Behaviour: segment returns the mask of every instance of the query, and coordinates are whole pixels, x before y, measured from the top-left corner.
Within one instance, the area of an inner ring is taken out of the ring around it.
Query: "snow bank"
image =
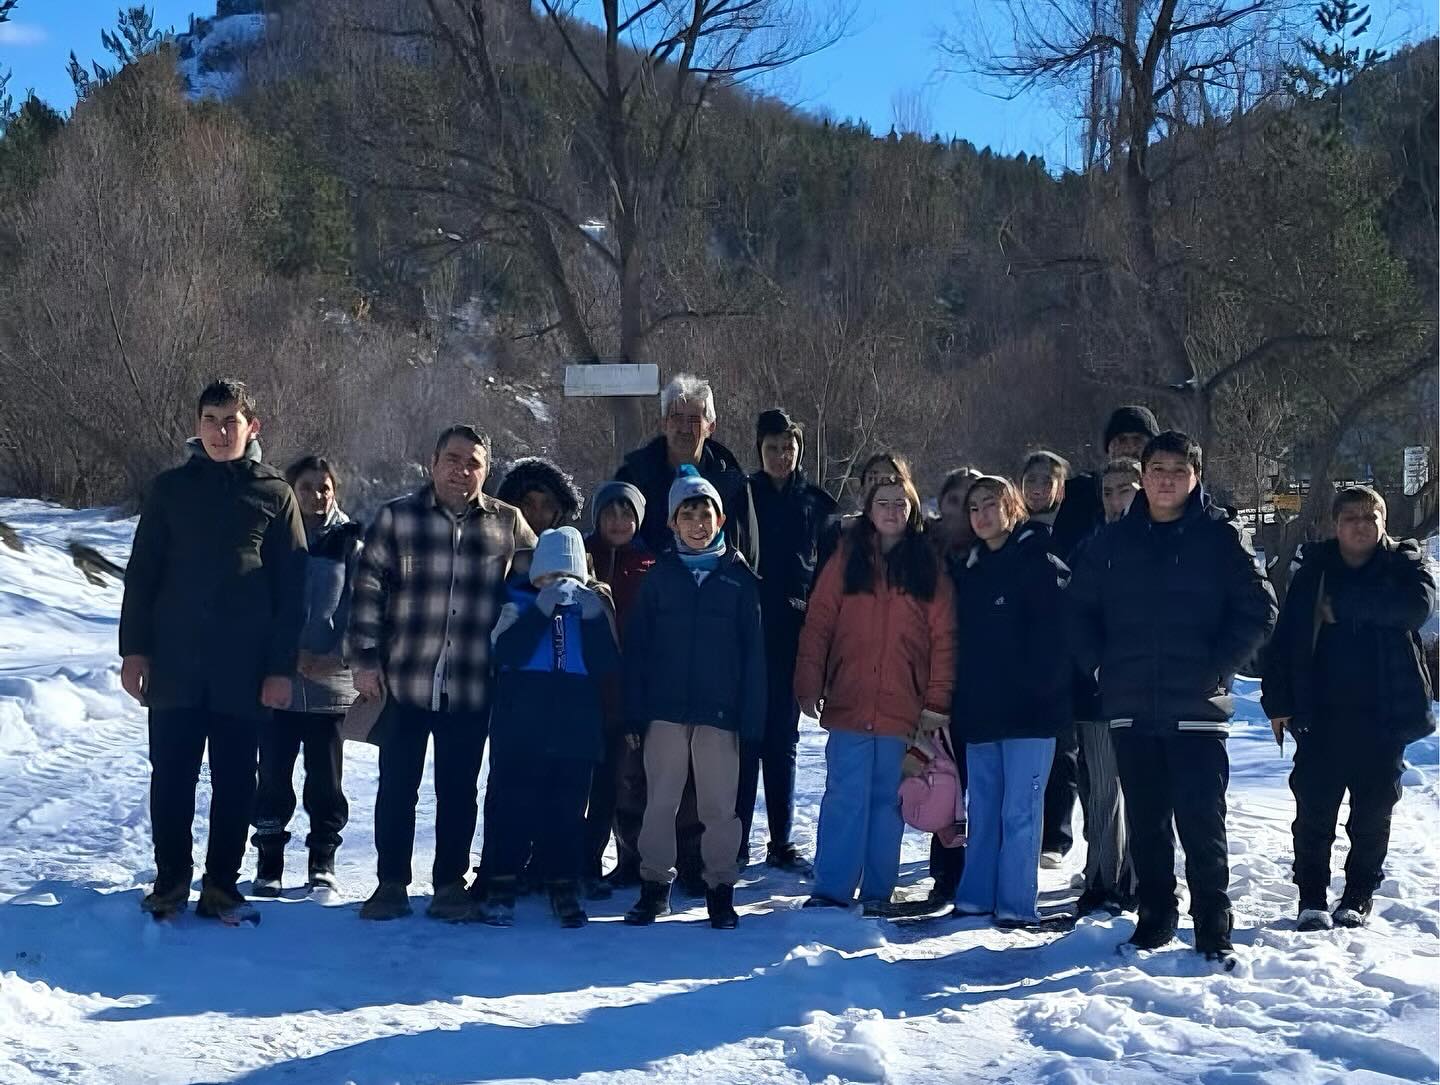
[[[641,931],[620,923],[631,895],[592,904],[589,929],[561,932],[539,899],[522,899],[513,930],[446,926],[422,918],[368,926],[355,913],[373,883],[374,750],[350,747],[345,772],[353,809],[339,858],[340,902],[327,908],[303,896],[304,814],[296,814],[284,897],[264,904],[258,930],[228,931],[188,916],[163,927],[141,917],[137,900],[152,875],[144,714],[119,691],[114,650],[120,587],[88,583],[64,550],[75,536],[123,563],[133,523],[26,502],[0,501],[0,518],[18,529],[27,551],[0,550],[0,1082],[171,1085],[220,1081],[253,1085],[456,1085],[471,1081],[584,1081],[595,1085],[777,1083],[1093,1082],[1108,1085],[1240,1081],[1269,1085],[1440,1080],[1440,847],[1433,830],[1440,807],[1436,740],[1412,745],[1405,797],[1396,812],[1390,864],[1368,929],[1303,935],[1294,930],[1295,890],[1289,879],[1289,754],[1275,747],[1252,680],[1239,683],[1229,820],[1240,966],[1217,976],[1184,945],[1132,959],[1115,953],[1133,921],[1087,917],[1070,932],[999,932],[975,920],[883,923],[799,909],[809,885],[758,866],[739,886],[740,930],[712,932],[699,902],[676,897],[677,914]],[[823,736],[806,720],[799,755],[796,843],[810,851],[823,779]],[[413,892],[422,899],[433,854],[433,795],[428,779],[421,790]],[[1084,857],[1076,851],[1059,871],[1041,871],[1043,903],[1063,903]],[[902,861],[907,894],[922,891],[926,840],[907,834]],[[210,798],[202,778],[196,814],[201,836]],[[753,852],[763,847],[765,816],[757,813]]]

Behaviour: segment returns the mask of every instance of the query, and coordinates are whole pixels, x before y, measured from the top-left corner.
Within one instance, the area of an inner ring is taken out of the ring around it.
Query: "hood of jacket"
[[[573,479],[552,462],[539,457],[524,457],[513,462],[495,492],[496,498],[518,508],[525,494],[538,488],[552,494],[560,506],[562,523],[569,523],[579,518],[583,505],[583,498]]]

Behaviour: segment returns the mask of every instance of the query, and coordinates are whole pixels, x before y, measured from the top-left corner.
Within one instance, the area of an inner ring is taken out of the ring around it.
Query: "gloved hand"
[[[926,735],[947,728],[950,723],[950,716],[923,708],[917,726],[918,734]]]
[[[575,593],[575,600],[579,607],[582,618],[589,619],[600,617],[605,614],[605,605],[603,600],[597,592],[588,588],[582,587]]]
[[[562,579],[547,586],[540,591],[536,600],[537,607],[547,616],[553,615],[556,607],[575,601],[578,594],[578,585],[573,581]]]

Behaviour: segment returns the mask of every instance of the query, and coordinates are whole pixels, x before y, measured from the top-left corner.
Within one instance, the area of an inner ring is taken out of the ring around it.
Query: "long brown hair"
[[[909,505],[905,535],[883,558],[885,582],[921,600],[928,601],[934,597],[939,573],[938,559],[923,537],[923,520],[917,492],[908,472],[883,477],[867,489],[860,517],[850,533],[850,547],[845,569],[844,594],[874,593],[876,581],[876,558],[881,556],[877,533],[869,515],[879,489],[888,486],[901,486]]]

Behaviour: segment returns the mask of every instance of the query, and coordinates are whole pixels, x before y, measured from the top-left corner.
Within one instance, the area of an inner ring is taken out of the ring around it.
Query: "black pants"
[[[617,868],[638,876],[639,865],[638,838],[646,801],[646,785],[642,751],[630,749],[623,733],[607,735],[605,760],[593,773],[586,822],[586,844],[582,875],[596,879],[603,874],[603,857],[613,830],[617,849]]]
[[[1074,807],[1078,797],[1079,777],[1079,744],[1075,727],[1072,723],[1057,735],[1055,751],[1044,799],[1042,850],[1067,855],[1073,845],[1072,819]]]
[[[1229,910],[1228,886],[1229,876],[1225,818],[1229,765],[1224,737],[1208,735],[1174,735],[1159,737],[1118,730],[1112,732],[1123,794],[1132,859],[1137,878],[1137,893],[1141,912],[1173,913],[1177,906],[1172,825],[1184,849],[1186,877],[1191,899],[1191,915],[1197,919]]]
[[[334,851],[341,844],[341,833],[348,821],[349,807],[342,788],[343,744],[338,727],[344,716],[337,714],[278,711],[260,727],[259,777],[253,822],[256,830],[251,842],[259,846],[265,841],[277,841],[282,848],[292,835],[286,829],[297,805],[293,777],[295,763],[303,747],[305,775],[302,801],[311,826],[305,842],[310,850]]]
[[[1392,812],[1402,793],[1403,746],[1367,735],[1358,724],[1338,722],[1321,726],[1299,738],[1289,785],[1296,798],[1296,818],[1293,824],[1295,858],[1294,877],[1302,901],[1324,907],[1330,882],[1330,862],[1340,804],[1348,790],[1350,811],[1346,827],[1351,847],[1345,866],[1345,892],[1364,899],[1372,896],[1381,883],[1388,847]]]
[[[590,762],[572,758],[529,757],[521,756],[495,760],[493,750],[488,782],[480,876],[488,880],[497,877],[518,877],[527,867],[541,882],[575,881],[581,874],[586,842],[586,809],[593,767]]]
[[[436,801],[435,854],[432,875],[435,888],[463,879],[470,864],[470,853],[477,822],[478,777],[488,731],[489,712],[435,712],[392,703],[385,710],[392,717],[385,721],[379,756],[380,777],[375,807],[375,832],[378,879],[383,882],[410,883],[417,803],[429,741],[434,736],[434,784]]]
[[[929,856],[928,870],[934,882],[932,892],[939,898],[953,900],[963,873],[966,855],[966,847],[946,848],[936,836],[932,835]],[[962,788],[968,788],[968,774],[965,743],[957,738],[953,726],[950,732],[952,746]]]
[[[799,708],[788,682],[778,690],[772,682],[767,703],[765,732],[759,744],[742,744],[737,796],[737,813],[742,825],[741,866],[748,861],[749,840],[762,770],[766,801],[770,847],[781,848],[789,844],[792,827],[798,736]]]
[[[256,789],[258,721],[225,715],[202,708],[151,710],[149,714],[149,756],[151,765],[150,810],[158,882],[188,882],[193,872],[192,837],[196,791],[201,765],[208,747],[211,787],[211,803],[205,874],[216,885],[233,891],[239,876]]]

